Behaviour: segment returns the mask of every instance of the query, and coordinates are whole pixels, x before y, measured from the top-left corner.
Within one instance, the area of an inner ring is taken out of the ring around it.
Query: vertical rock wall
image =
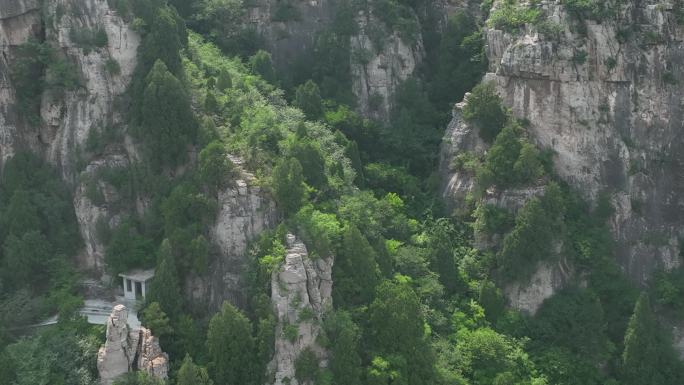
[[[317,344],[317,338],[322,331],[321,321],[324,313],[332,307],[332,273],[333,257],[310,259],[305,245],[292,234],[287,234],[287,251],[283,267],[273,272],[271,283],[272,300],[277,318],[275,349],[274,357],[269,367],[275,378],[274,385],[299,385],[295,375],[295,362],[304,349],[310,348],[319,359],[321,366],[327,366],[327,352]],[[297,330],[292,336],[286,329]]]
[[[246,270],[248,264],[247,255],[248,244],[262,232],[276,225],[278,218],[274,201],[257,185],[254,176],[243,170],[240,165],[241,161],[234,157],[230,159],[238,166],[239,177],[233,181],[231,186],[219,192],[218,198],[219,212],[215,223],[210,231],[212,240],[218,247],[216,254],[211,258],[208,271],[206,276],[193,276],[188,279],[186,289],[190,296],[197,302],[204,303],[211,309],[217,309],[227,300],[237,306],[245,306],[244,289],[246,285],[244,281]]]
[[[684,175],[681,171],[684,164],[683,108],[684,84],[681,68],[684,63],[684,28],[677,23],[672,2],[625,1],[615,15],[600,21],[586,19],[580,20],[566,10],[560,1],[542,1],[543,21],[557,29],[557,33],[541,33],[535,25],[528,25],[518,31],[508,32],[491,28],[486,30],[486,48],[491,70],[484,80],[495,82],[498,91],[515,116],[528,121],[531,138],[539,147],[554,150],[556,173],[593,203],[602,195],[608,194],[616,210],[610,222],[617,244],[619,263],[637,283],[645,283],[654,269],[669,269],[680,265],[680,240],[684,235]],[[471,187],[472,179],[448,167],[454,156],[463,151],[484,151],[472,134],[476,128],[468,127],[456,113],[445,138],[442,152],[443,196],[454,207]]]

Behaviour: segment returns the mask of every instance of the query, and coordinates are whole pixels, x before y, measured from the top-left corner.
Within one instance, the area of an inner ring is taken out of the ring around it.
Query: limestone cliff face
[[[247,255],[248,243],[254,239],[263,231],[276,225],[278,217],[274,201],[256,184],[254,176],[242,169],[240,159],[231,156],[233,163],[237,165],[239,170],[237,179],[233,181],[231,186],[219,192],[218,198],[219,212],[215,223],[210,230],[212,240],[217,246],[217,251],[210,261],[207,276],[193,276],[188,279],[187,290],[194,300],[206,304],[212,309],[218,309],[225,300],[239,306],[245,305],[244,289],[246,284],[244,283],[246,268],[248,263],[246,259]]]
[[[363,115],[385,121],[389,119],[394,95],[397,88],[403,81],[410,77],[425,55],[421,33],[414,37],[415,41],[408,42],[401,38],[397,32],[384,32],[388,36],[380,47],[371,40],[372,28],[382,28],[383,23],[372,15],[361,14],[357,19],[359,34],[351,38],[351,56],[352,90],[358,101],[358,108]]]
[[[123,120],[114,112],[115,98],[125,91],[135,66],[139,37],[124,20],[111,10],[106,0],[58,0],[46,2],[42,5],[36,0],[5,0],[0,13],[0,90],[0,163],[11,156],[18,146],[29,147],[39,153],[59,167],[66,180],[73,182],[77,175],[75,168],[77,148],[83,145],[92,130],[119,123]],[[16,107],[16,91],[10,75],[18,46],[32,39],[48,42],[58,49],[58,54],[75,66],[82,84],[74,90],[67,90],[64,95],[57,95],[45,90],[41,98],[41,122],[36,126],[31,125],[19,116]],[[100,29],[106,33],[107,43],[102,47],[88,50],[73,41],[74,31],[86,30],[94,31]],[[105,68],[108,61],[117,63],[120,69],[119,73],[112,73]]]
[[[312,0],[302,1],[258,0],[250,3],[248,10],[248,22],[254,26],[264,40],[268,50],[272,55],[276,66],[282,69],[286,69],[314,47],[317,34],[327,28],[333,20],[334,0]],[[282,17],[280,10],[289,6],[293,7],[287,14],[296,15],[285,18]]]
[[[536,26],[528,25],[513,33],[495,29],[486,29],[486,47],[491,69],[484,80],[495,82],[498,92],[516,117],[528,120],[531,137],[539,146],[554,150],[556,173],[593,203],[603,193],[608,193],[616,210],[610,222],[614,237],[617,241],[619,262],[626,272],[638,283],[645,283],[654,269],[677,267],[680,263],[680,246],[684,217],[684,177],[682,173],[684,136],[682,132],[684,89],[679,68],[684,62],[684,28],[676,23],[672,2],[628,1],[618,9],[616,16],[601,21],[577,19],[557,1],[542,1],[543,20],[557,32],[542,34]],[[456,208],[473,186],[472,175],[450,168],[453,157],[464,150],[482,154],[486,149],[477,137],[476,129],[462,121],[458,105],[445,138],[442,151],[443,197]],[[538,282],[548,282],[547,288],[562,286],[559,273],[541,266]],[[528,297],[546,297],[549,290],[531,290]],[[526,297],[518,302],[538,302]]]
[[[324,312],[332,308],[332,273],[333,257],[311,259],[304,244],[292,234],[287,234],[287,251],[283,267],[273,272],[271,283],[271,296],[277,319],[275,353],[269,368],[275,379],[274,385],[298,384],[295,374],[295,363],[300,354],[307,348],[312,350],[319,359],[321,366],[327,366],[327,351],[318,345],[317,338],[322,331],[321,323]]]
[[[610,224],[618,242],[620,262],[630,276],[638,282],[644,283],[655,268],[670,268],[678,266],[684,209],[682,164],[684,160],[684,138],[682,131],[684,89],[679,68],[684,62],[683,29],[676,21],[671,2],[629,1],[620,8],[616,17],[600,22],[586,20],[580,28],[571,27],[578,22],[558,2],[548,1],[542,7],[549,20],[562,28],[558,38],[548,38],[531,25],[516,36],[497,30],[487,30],[487,51],[500,94],[516,116],[530,120],[530,130],[541,147],[553,149],[556,153],[555,165],[558,174],[592,202],[603,192],[610,193],[616,212]],[[631,35],[625,38],[625,27],[631,27]]]
[[[402,40],[395,31],[382,31],[388,37],[382,47],[375,47],[369,37],[369,25],[383,29],[383,23],[371,15],[361,12],[356,19],[359,29],[358,35],[350,37],[351,51],[350,59],[352,80],[352,91],[357,98],[359,112],[366,116],[383,120],[387,120],[396,87],[411,75],[424,56],[422,37],[419,33],[414,42],[408,43]],[[277,67],[284,71],[312,53],[319,33],[331,28],[335,18],[335,3],[342,0],[283,1],[279,0],[258,0],[248,7],[248,22],[255,27],[263,39]],[[294,16],[284,20],[279,19],[279,10],[286,4],[291,5]],[[440,1],[434,4],[442,9],[459,8],[462,1]]]
[[[55,165],[60,171],[65,181],[75,188],[74,204],[86,248],[80,258],[80,267],[99,273],[103,272],[103,249],[95,236],[97,220],[115,220],[116,213],[109,213],[108,201],[94,203],[86,197],[85,181],[101,168],[122,166],[128,163],[129,151],[122,148],[112,150],[109,155],[96,159],[81,159],[81,150],[91,132],[124,123],[125,119],[115,108],[117,99],[126,90],[135,67],[139,37],[122,18],[110,9],[107,0],[59,0],[40,2],[36,0],[4,0],[0,9],[0,166],[19,149],[30,149]],[[46,89],[40,97],[40,122],[31,124],[19,114],[16,104],[16,89],[10,74],[16,59],[17,48],[31,39],[49,44],[57,50],[57,54],[73,66],[81,84],[74,89],[57,94]],[[101,47],[82,47],[82,43],[72,41],[79,31],[98,31],[106,33],[106,43]],[[107,70],[115,62],[119,71]]]

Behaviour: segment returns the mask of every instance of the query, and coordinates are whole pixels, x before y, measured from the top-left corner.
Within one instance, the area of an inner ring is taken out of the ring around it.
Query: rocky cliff
[[[383,22],[369,12],[360,11],[355,18],[358,29],[358,33],[350,37],[351,48],[349,58],[352,79],[351,90],[357,99],[359,112],[366,116],[387,121],[392,101],[396,87],[413,73],[425,54],[420,32],[409,42],[402,40],[397,32],[389,30],[383,26]],[[249,23],[254,26],[264,40],[266,47],[273,57],[274,62],[279,69],[286,72],[294,65],[307,65],[305,58],[310,60],[320,33],[331,30],[335,21],[337,9],[335,0],[292,1],[270,0],[260,0],[250,5],[248,9]],[[460,9],[462,1],[449,2],[439,1],[433,5],[441,10]],[[371,36],[380,34],[388,36],[381,46],[371,41]],[[288,18],[281,18],[282,10],[289,6]],[[416,23],[420,25],[417,15],[414,15]]]
[[[168,376],[168,357],[161,349],[157,340],[151,333],[149,329],[143,328],[139,330],[132,329],[127,323],[128,315],[128,309],[123,305],[116,305],[106,323],[106,342],[99,350],[97,358],[97,367],[102,385],[110,385],[119,377],[129,372],[137,370],[144,371],[157,378],[165,380]]]
[[[19,149],[30,149],[58,167],[65,181],[75,188],[74,204],[86,247],[79,261],[81,267],[102,274],[104,266],[102,245],[95,237],[97,220],[117,220],[107,204],[112,201],[93,202],[86,197],[86,183],[99,169],[127,166],[131,149],[119,148],[111,149],[107,156],[86,159],[83,150],[90,134],[124,123],[125,119],[116,108],[118,98],[125,92],[135,68],[139,37],[119,15],[111,9],[106,0],[60,0],[45,2],[29,0],[5,0],[0,8],[0,139],[0,166]],[[57,91],[47,88],[40,93],[40,107],[39,120],[30,121],[18,111],[17,87],[11,74],[18,64],[18,52],[21,46],[30,41],[52,47],[57,58],[66,62],[70,72],[78,79],[77,86]],[[84,41],[83,36],[93,36],[100,32],[100,42],[94,47]],[[116,192],[110,188],[105,196],[109,197]]]
[[[278,217],[274,201],[256,184],[254,176],[242,169],[240,159],[231,156],[232,162],[238,166],[238,178],[231,182],[231,186],[219,192],[218,198],[219,212],[215,223],[210,230],[211,239],[218,249],[209,264],[207,276],[193,276],[188,279],[187,290],[194,300],[206,304],[212,309],[218,309],[225,300],[240,307],[245,305],[244,289],[246,285],[244,281],[248,261],[246,260],[248,244],[263,231],[276,225]]]
[[[637,283],[645,283],[654,269],[679,266],[684,202],[680,195],[684,185],[682,146],[684,142],[681,126],[683,119],[681,73],[679,69],[684,61],[682,42],[684,28],[678,24],[673,2],[646,1],[610,2],[613,15],[580,15],[567,9],[558,1],[541,1],[541,17],[537,22],[507,31],[494,28],[486,29],[486,47],[491,69],[484,80],[495,82],[497,91],[516,117],[529,123],[528,131],[538,146],[555,151],[555,172],[591,202],[596,203],[600,195],[608,194],[616,211],[609,222],[617,243],[619,263]],[[472,175],[450,169],[452,157],[462,151],[486,152],[475,131],[463,121],[457,105],[443,145],[441,170],[444,176],[443,195],[451,204],[461,201],[472,188]],[[548,269],[547,289],[559,286],[553,276],[560,276]],[[501,2],[496,1],[491,14],[495,13]],[[554,291],[545,289],[537,292],[549,293]]]
[[[274,385],[298,384],[295,374],[295,362],[303,351],[311,349],[319,360],[319,366],[327,366],[327,352],[318,343],[317,339],[322,331],[321,321],[324,313],[332,308],[332,273],[333,257],[311,259],[304,244],[292,234],[287,234],[287,250],[283,266],[273,272],[271,283],[271,297],[277,318],[275,353],[269,368],[275,379]]]

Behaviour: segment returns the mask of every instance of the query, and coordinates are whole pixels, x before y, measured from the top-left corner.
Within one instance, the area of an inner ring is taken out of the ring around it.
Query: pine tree
[[[254,73],[259,75],[266,81],[271,84],[275,84],[276,80],[277,80],[275,71],[270,53],[260,50],[250,58],[249,63],[251,68]]]
[[[273,178],[272,187],[274,191],[274,197],[285,215],[289,215],[293,214],[301,207],[302,203],[306,196],[306,185],[304,184],[303,169],[299,161],[295,158],[287,158],[279,163],[273,170]]]
[[[647,293],[643,293],[637,301],[626,331],[624,343],[624,350],[622,356],[622,365],[623,381],[624,385],[664,384],[660,368],[665,364],[660,362],[662,355],[661,349],[662,345],[659,340],[656,321],[651,309]]]
[[[223,68],[222,68],[219,73],[218,80],[216,86],[219,90],[223,92],[228,89],[233,87],[232,86],[232,79],[227,69]]]
[[[155,169],[164,166],[174,166],[183,162],[186,158],[186,148],[195,141],[197,130],[197,124],[190,105],[190,100],[182,84],[168,69],[164,62],[157,60],[145,80],[146,86],[144,92],[141,109],[141,127],[136,131],[143,141],[145,148],[145,153]]]
[[[162,310],[167,314],[175,315],[180,313],[182,305],[182,299],[175,261],[172,251],[171,245],[169,240],[165,239],[160,246],[158,258],[159,262],[153,279],[150,286],[150,290],[147,299],[150,302],[158,302]]]
[[[237,309],[227,302],[222,305],[222,310],[211,318],[207,335],[207,350],[209,358],[209,367],[212,377],[218,384],[233,385],[254,385],[258,383],[262,375],[255,370],[256,363],[254,340],[252,336],[252,327],[249,320]]]
[[[325,173],[325,160],[317,142],[309,139],[301,139],[292,147],[292,155],[300,162],[306,183],[313,187],[320,189],[324,186],[327,181]]]
[[[228,156],[227,152],[223,144],[218,141],[213,141],[206,146],[199,154],[199,169],[200,177],[203,183],[208,186],[214,191],[221,188],[226,185],[232,174],[234,167]]]
[[[177,373],[176,385],[212,385],[215,383],[210,379],[206,369],[195,364],[190,356],[186,354],[181,366]]]
[[[372,346],[379,351],[383,357],[390,357],[408,383],[414,385],[426,385],[434,383],[434,355],[426,338],[421,306],[419,298],[408,283],[400,282],[384,281],[377,289],[375,299],[369,309],[369,327]]]
[[[165,336],[170,334],[174,331],[170,325],[169,318],[163,310],[158,302],[153,302],[146,306],[142,313],[142,320],[145,326],[150,329],[153,335],[161,339]]]
[[[380,274],[373,249],[367,240],[356,227],[350,224],[346,229],[343,238],[343,243],[333,267],[333,278],[336,284],[335,292],[333,290],[334,302],[338,306],[349,307],[366,304],[372,300],[373,294],[378,283]]]
[[[315,120],[319,118],[323,115],[323,106],[319,88],[317,84],[312,80],[308,80],[307,82],[296,88],[295,105],[298,107],[304,112],[309,119]]]
[[[332,357],[330,363],[330,369],[333,375],[333,385],[360,385],[362,372],[361,359],[358,352],[360,339],[360,332],[358,327],[352,320],[348,312],[339,311],[327,319],[325,325],[327,334],[331,341],[331,349]]]

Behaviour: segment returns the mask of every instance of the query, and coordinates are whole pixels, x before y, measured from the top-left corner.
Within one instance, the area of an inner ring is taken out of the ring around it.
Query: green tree
[[[266,81],[271,84],[275,84],[277,80],[276,75],[271,56],[268,52],[263,50],[259,50],[249,59],[249,63],[250,67],[254,73],[259,75]]]
[[[16,190],[11,198],[3,216],[3,227],[7,233],[21,237],[25,232],[42,228],[42,224],[37,211],[37,208],[33,205],[30,194],[25,190]]]
[[[180,368],[177,373],[176,381],[175,385],[213,385],[213,382],[210,378],[206,369],[195,364],[190,356],[186,354],[185,358],[183,360]]]
[[[50,266],[53,261],[50,244],[40,232],[36,231],[28,231],[20,236],[10,235],[5,241],[3,247],[4,255],[2,275],[8,286],[14,288],[20,288],[32,282],[39,282],[47,278]]]
[[[520,138],[520,128],[516,125],[507,125],[496,137],[496,139],[486,155],[485,167],[493,174],[493,182],[500,187],[506,187],[519,182],[518,176],[513,172],[516,162],[519,158],[522,145]],[[488,187],[484,181],[478,180],[483,188]]]
[[[209,91],[207,91],[204,102],[204,107],[207,112],[211,114],[218,112],[219,108],[218,103],[215,96],[213,92]]]
[[[331,352],[332,356],[329,367],[333,375],[333,385],[360,385],[362,372],[361,359],[359,354],[360,332],[359,327],[353,322],[349,313],[342,311],[337,311],[325,320],[325,325],[326,334],[330,339]]]
[[[315,382],[319,376],[320,372],[319,365],[319,360],[314,351],[309,347],[308,347],[301,351],[295,362],[295,378],[301,383],[308,383],[315,384]]]
[[[187,157],[188,146],[194,142],[197,134],[197,124],[190,105],[190,100],[182,84],[168,69],[164,62],[157,60],[145,80],[146,85],[142,102],[140,127],[136,133],[143,141],[146,155],[155,169],[165,166],[175,166],[182,163]]]
[[[495,325],[500,316],[505,312],[505,302],[500,290],[496,286],[492,281],[484,280],[480,285],[478,301],[485,310],[485,315],[488,321],[493,325]]]
[[[468,121],[476,122],[478,124],[480,137],[485,141],[491,143],[497,136],[506,123],[508,116],[506,109],[503,107],[501,98],[496,94],[495,85],[490,82],[488,83],[482,83],[473,88],[463,112],[463,117]]]
[[[209,361],[209,369],[212,377],[218,384],[235,385],[256,385],[261,376],[255,369],[254,340],[252,336],[252,327],[250,321],[237,309],[227,302],[222,305],[221,311],[213,316],[210,322],[207,337],[207,349]]]
[[[482,33],[478,31],[477,18],[470,14],[464,12],[460,12],[449,18],[446,29],[441,35],[438,49],[433,54],[434,58],[428,56],[428,60],[432,59],[435,63],[431,68],[432,73],[427,76],[433,75],[431,82],[431,98],[440,111],[449,111],[454,102],[461,100],[464,94],[473,88],[486,70],[487,62],[484,52],[484,45]]]
[[[303,111],[309,119],[315,120],[320,118],[323,114],[323,105],[319,87],[313,80],[309,80],[296,88],[295,105]]]
[[[676,358],[670,341],[664,337],[661,331],[651,308],[647,293],[642,293],[635,305],[633,314],[629,322],[624,341],[624,350],[622,356],[622,380],[625,385],[660,384],[669,384],[682,383],[682,365]]]
[[[539,150],[533,144],[525,142],[522,145],[518,158],[513,166],[514,173],[519,183],[533,182],[544,174],[544,168],[540,158]]]
[[[288,216],[295,213],[301,206],[306,196],[307,189],[304,182],[303,169],[301,163],[295,158],[286,158],[277,164],[273,171],[272,187],[275,199],[282,211]]]
[[[232,175],[234,168],[232,161],[228,158],[228,154],[223,144],[219,141],[213,141],[206,146],[199,154],[199,169],[200,177],[203,183],[215,190],[219,189],[225,186],[227,182]]]
[[[325,172],[325,161],[319,143],[310,139],[300,139],[292,146],[291,153],[299,162],[301,165],[304,178],[306,183],[311,186],[319,189],[325,186],[327,179]]]
[[[142,236],[134,224],[131,220],[124,220],[113,232],[105,251],[105,261],[107,266],[107,270],[113,275],[121,273],[133,268],[142,267],[150,268],[154,266],[154,247],[150,240]]]
[[[157,302],[165,314],[180,314],[183,300],[180,289],[180,285],[174,257],[170,241],[166,238],[160,246],[158,256],[158,264],[147,295],[148,302]]]
[[[247,8],[244,0],[202,0],[194,19],[193,27],[212,39],[223,51],[233,55],[239,55],[246,56],[256,52],[257,48],[262,45],[262,40],[256,30],[244,24]]]
[[[170,324],[169,318],[163,310],[158,302],[152,302],[146,306],[142,313],[142,320],[145,326],[152,331],[152,334],[161,339],[173,333],[173,329]]]
[[[147,71],[155,65],[157,61],[163,62],[170,72],[177,76],[181,76],[182,72],[182,64],[180,56],[181,49],[187,41],[187,33],[184,21],[173,8],[165,6],[159,6],[149,12],[154,15],[144,21],[150,25],[150,31],[145,36],[142,43],[141,51],[141,58],[142,70]]]
[[[216,85],[218,89],[219,90],[223,92],[230,88],[232,88],[232,78],[229,72],[226,68],[221,68],[221,69],[218,76],[218,80]]]
[[[376,261],[375,252],[367,240],[354,225],[346,225],[342,242],[342,246],[338,252],[333,269],[333,278],[335,282],[334,303],[339,307],[350,307],[367,304],[372,300],[374,291],[379,281],[380,272]]]
[[[369,307],[369,321],[370,341],[375,349],[385,356],[395,356],[393,360],[400,371],[400,375],[411,385],[433,384],[435,375],[434,366],[434,355],[425,335],[425,330],[420,301],[417,295],[407,283],[386,281],[379,285],[376,291],[375,299]]]

